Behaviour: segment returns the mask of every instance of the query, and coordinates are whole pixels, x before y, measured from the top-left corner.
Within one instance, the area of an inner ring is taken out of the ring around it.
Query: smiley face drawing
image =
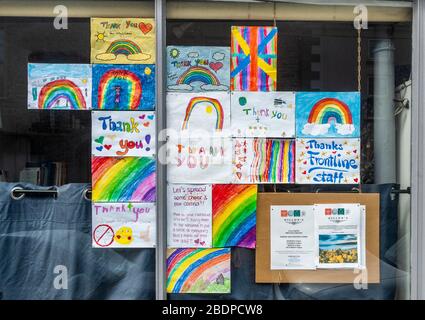
[[[114,240],[118,243],[122,245],[126,245],[130,244],[133,240],[133,232],[131,228],[126,226],[122,226],[124,227],[119,228],[117,232],[115,233]]]

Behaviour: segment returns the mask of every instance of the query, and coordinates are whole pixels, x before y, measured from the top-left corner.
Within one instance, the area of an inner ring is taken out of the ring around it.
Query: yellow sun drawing
[[[212,107],[208,105],[205,110],[207,112],[205,113],[211,114],[212,112]]]
[[[95,35],[96,38],[96,42],[100,41],[104,41],[102,42],[106,41],[104,40],[106,36],[105,37],[105,32],[99,32]]]

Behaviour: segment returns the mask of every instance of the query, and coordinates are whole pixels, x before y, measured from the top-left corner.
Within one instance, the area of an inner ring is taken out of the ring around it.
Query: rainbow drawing
[[[277,27],[241,26],[232,26],[231,31],[231,54],[230,77],[231,91],[275,91],[277,78]]]
[[[215,110],[217,118],[216,119],[215,130],[223,130],[224,116],[223,108],[220,102],[216,99],[208,97],[202,96],[198,96],[200,97],[195,97],[190,100],[187,106],[182,126],[182,130],[188,129],[188,123],[193,110],[197,107],[207,104]]]
[[[200,82],[204,84],[217,85],[221,84],[220,83],[219,79],[213,73],[211,70],[205,67],[199,66],[192,66],[187,69],[178,79],[176,83],[178,85],[185,84],[189,85],[193,83],[194,82]]]
[[[250,165],[250,183],[294,183],[295,177],[295,141],[287,139],[266,139],[256,138],[252,140],[253,159]]]
[[[225,248],[221,249],[180,249],[170,250],[167,260],[167,293],[230,293],[230,277],[231,265],[230,260],[231,256],[230,252],[230,248]]]
[[[38,109],[61,109],[82,110],[86,109],[86,102],[84,97],[79,87],[72,81],[65,79],[61,79],[50,82],[43,86],[40,92],[38,100]],[[65,99],[65,105],[59,103]]]
[[[360,92],[296,92],[296,136],[302,138],[313,138],[320,137],[327,138],[348,137],[357,138],[360,134]]]
[[[324,98],[316,103],[311,110],[308,120],[308,123],[325,124],[334,122],[341,124],[353,124],[352,114],[348,106],[343,102],[337,99],[333,98]]]
[[[137,110],[139,106],[142,95],[142,86],[141,81],[136,74],[130,71],[121,69],[111,69],[102,75],[98,87],[98,109],[107,110]]]
[[[256,242],[256,217],[257,195],[257,185],[239,185],[233,184],[221,185],[217,184],[212,186],[212,203],[213,225],[212,233],[213,247],[224,247],[235,246],[249,248],[255,248]]]
[[[155,162],[154,158],[146,157],[127,157],[123,158],[109,157],[92,157],[92,186],[93,190],[92,201],[107,202],[155,202],[156,193],[155,182],[156,177],[155,170]]]
[[[134,42],[130,40],[126,39],[120,39],[112,42],[109,46],[106,51],[106,53],[111,53],[115,55],[122,54],[127,56],[133,54],[137,54],[142,52],[141,48]]]

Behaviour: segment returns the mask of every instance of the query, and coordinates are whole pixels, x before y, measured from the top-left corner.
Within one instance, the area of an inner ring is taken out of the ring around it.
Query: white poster
[[[208,183],[230,183],[232,176],[232,140],[228,138],[205,139],[200,138],[196,139],[182,139],[178,141],[169,140],[168,145],[168,182],[173,183],[199,183],[203,184]]]
[[[125,111],[121,112],[113,111],[92,111],[92,154],[96,156],[101,156],[124,157],[135,156],[139,157],[146,156],[153,156],[155,152],[155,112],[151,111]]]
[[[156,225],[156,209],[154,203],[94,203],[92,205],[92,246],[96,248],[134,248],[155,247]]]
[[[271,217],[270,221],[271,233],[271,270],[277,270],[298,269],[313,270],[316,268],[315,253],[314,219],[313,206],[307,206],[300,205],[296,206],[271,206]]]
[[[291,138],[295,137],[295,92],[231,92],[231,124],[233,136],[238,137],[263,137],[286,138]]]
[[[168,184],[168,233],[168,248],[210,248],[212,244],[212,185],[198,185]]]
[[[230,94],[227,92],[213,92],[209,93],[167,93],[167,124],[169,131],[169,135],[174,139],[176,134],[186,137],[211,136],[213,135],[227,137],[231,137],[230,122]]]
[[[360,139],[338,138],[322,138],[320,139],[310,138],[304,139],[296,139],[296,184],[360,184],[360,160],[361,154],[360,143]]]
[[[362,251],[363,244],[362,244],[360,204],[315,204],[314,209],[316,228],[316,244],[317,264],[318,268],[334,269],[341,268],[359,268],[361,263]]]

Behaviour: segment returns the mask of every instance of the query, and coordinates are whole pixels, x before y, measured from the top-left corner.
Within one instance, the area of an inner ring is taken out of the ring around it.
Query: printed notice
[[[271,206],[271,270],[297,269],[315,269],[315,254],[314,219],[313,206],[305,206],[300,205],[296,206]]]
[[[316,228],[316,242],[317,264],[318,268],[336,269],[337,268],[359,268],[361,260],[364,243],[362,245],[362,235],[360,231],[361,227],[361,209],[359,204],[315,204],[314,209]]]
[[[197,185],[169,184],[168,189],[168,247],[173,248],[207,248],[211,247],[212,237],[212,185]]]

